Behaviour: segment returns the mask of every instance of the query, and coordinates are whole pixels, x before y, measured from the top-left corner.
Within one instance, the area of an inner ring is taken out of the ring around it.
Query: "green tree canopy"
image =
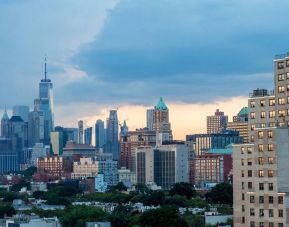
[[[214,187],[213,187],[211,191],[206,194],[206,198],[209,202],[213,203],[226,204],[232,204],[233,202],[233,189],[231,184],[225,183],[220,183],[222,184],[218,184]]]
[[[178,183],[176,183],[170,191],[170,195],[172,196],[175,195],[179,195],[184,196],[188,199],[190,199],[195,196],[196,196],[196,191],[195,191],[190,183],[182,182]]]

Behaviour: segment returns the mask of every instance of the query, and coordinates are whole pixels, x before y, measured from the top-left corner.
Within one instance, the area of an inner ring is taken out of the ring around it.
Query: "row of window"
[[[259,227],[257,226],[262,227],[264,227],[264,225],[265,227],[264,222],[259,222],[259,225],[257,225],[257,222],[255,226],[255,222],[253,221],[250,222],[250,227]],[[274,227],[274,222],[269,222],[269,227]],[[278,223],[278,227],[283,227],[283,223]]]
[[[268,216],[270,217],[274,217],[274,211],[273,209],[269,209],[268,212]],[[259,209],[259,217],[264,217],[264,209]],[[255,216],[255,210],[254,208],[250,208],[250,216]],[[283,210],[279,209],[278,212],[278,217],[281,218],[283,217]]]
[[[267,173],[267,177],[271,178],[274,177],[274,170],[268,170],[266,171]],[[265,172],[264,170],[258,170],[258,177],[261,178],[265,177]],[[247,177],[253,177],[253,171],[251,170],[247,170]],[[243,169],[241,172],[241,177],[245,177],[245,172]]]
[[[274,204],[274,198],[273,196],[269,196],[263,197],[265,196],[259,196],[259,202],[260,204],[264,204],[265,198],[267,198],[269,204]],[[278,196],[278,204],[283,204],[283,196]],[[255,196],[250,196],[250,203],[255,203]]]
[[[258,164],[261,165],[265,164],[266,159],[265,157],[258,157]],[[267,157],[267,161],[266,163],[269,164],[274,164],[274,158],[272,157]],[[247,164],[248,166],[252,166],[253,162],[253,160],[251,159],[247,159]],[[245,159],[241,159],[241,165],[244,166],[245,164]]]
[[[254,108],[256,106],[256,102],[257,101],[253,100],[251,101],[250,102],[250,108]],[[275,99],[269,99],[269,106],[275,106]],[[266,105],[266,101],[264,100],[260,100],[259,103],[261,107],[265,107]]]
[[[283,117],[287,114],[288,117],[289,115],[289,109],[285,110],[278,110],[278,117]],[[270,111],[269,112],[269,118],[275,118],[276,116],[276,111],[274,110]],[[260,114],[260,118],[266,118],[266,113],[265,111],[261,111]],[[255,112],[251,112],[250,114],[250,118],[253,119],[257,118],[256,117],[256,113]],[[289,104],[289,99],[288,102]]]
[[[272,183],[268,183],[268,186],[267,184],[268,191],[273,191],[274,189],[274,184]],[[259,183],[259,191],[264,191],[264,183]],[[248,189],[252,189],[253,187],[252,182],[248,182]],[[243,191],[245,188],[245,182],[241,182],[242,187]],[[242,194],[242,200],[245,200],[245,196],[246,195]]]
[[[278,86],[278,93],[284,93],[285,91],[285,86]],[[289,84],[287,84],[286,89],[288,92],[289,90]]]

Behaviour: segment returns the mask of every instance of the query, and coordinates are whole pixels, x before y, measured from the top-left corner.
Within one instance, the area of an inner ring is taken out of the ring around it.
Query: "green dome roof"
[[[167,107],[163,100],[163,98],[161,97],[157,105],[155,106],[155,110],[165,110],[165,111],[169,109]]]
[[[243,107],[238,114],[238,116],[241,116],[248,115],[248,107]]]

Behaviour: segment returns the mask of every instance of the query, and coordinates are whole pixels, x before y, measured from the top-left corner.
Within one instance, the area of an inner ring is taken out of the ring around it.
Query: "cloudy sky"
[[[87,125],[93,125],[97,118],[105,119],[110,108],[119,108],[119,120],[127,119],[131,129],[145,125],[145,109],[155,104],[162,95],[169,106],[175,137],[181,139],[188,133],[205,131],[205,115],[213,113],[216,108],[222,109],[230,116],[236,114],[242,106],[246,105],[248,93],[253,89],[259,87],[273,89],[273,59],[275,54],[289,52],[288,42],[289,32],[287,28],[289,1],[255,0],[246,1],[212,0],[160,0],[156,1],[144,0],[48,0],[0,0],[0,107],[3,112],[5,104],[10,110],[13,105],[24,104],[32,106],[33,100],[37,95],[38,83],[43,74],[43,61],[46,53],[48,60],[48,74],[54,83],[55,107],[56,123],[66,126],[76,126],[77,120],[84,119]]]

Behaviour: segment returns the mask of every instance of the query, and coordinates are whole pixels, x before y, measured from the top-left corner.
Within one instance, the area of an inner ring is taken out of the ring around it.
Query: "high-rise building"
[[[84,132],[84,143],[88,145],[92,145],[92,127],[88,127],[90,128],[86,128]]]
[[[105,140],[104,122],[101,120],[97,120],[95,126],[95,144],[97,149],[104,148]]]
[[[18,106],[13,106],[13,110],[12,112],[13,114],[11,115],[16,116],[20,116],[23,120],[24,122],[28,122],[29,106],[21,105],[16,105]]]
[[[39,158],[43,158],[50,154],[50,146],[46,145],[45,147],[44,144],[40,143],[36,143],[32,148],[30,163],[31,165],[36,166],[37,164],[37,159]]]
[[[44,117],[44,144],[49,146],[50,142],[50,134],[54,129],[54,112],[53,91],[53,85],[50,79],[47,78],[46,63],[46,57],[45,60],[45,68],[44,79],[41,80],[39,84],[39,96],[38,98],[34,100],[34,105],[36,110],[42,112]]]
[[[112,153],[113,155],[113,159],[115,160],[119,160],[119,145],[118,132],[119,128],[118,121],[117,110],[110,110],[109,118],[107,120],[107,130],[105,151],[108,153]]]
[[[226,128],[228,120],[228,116],[223,114],[225,113],[218,110],[220,109],[217,109],[215,113],[215,115],[211,116],[207,116],[207,132],[208,134],[215,133],[220,133]]]
[[[7,113],[6,107],[5,106],[5,110],[2,117],[1,122],[1,137],[6,138],[8,138],[9,130],[9,117]]]
[[[289,164],[288,166],[289,155],[288,151],[289,119],[288,113],[289,105],[289,88],[288,84],[289,74],[289,54],[277,57],[274,62],[275,76],[275,92],[269,92],[265,89],[255,89],[248,99],[249,115],[248,123],[249,135],[249,144],[233,145],[233,177],[234,209],[234,227],[261,226],[288,226],[289,215],[288,211],[289,191]]]
[[[94,157],[96,154],[95,148],[93,146],[85,144],[78,144],[72,141],[68,141],[66,144],[66,145],[63,150],[63,154],[61,154],[65,157],[73,158],[74,157]]]
[[[239,132],[241,138],[242,137],[244,141],[244,143],[248,143],[249,140],[248,135],[248,107],[243,107],[237,115],[238,116],[233,116],[233,122],[228,122],[227,125],[227,129],[235,130]]]
[[[83,144],[84,136],[84,124],[82,120],[78,121],[78,138],[79,144]]]
[[[44,116],[42,112],[35,109],[31,112],[28,115],[28,145],[29,147],[33,147],[36,143],[40,143],[44,141]]]
[[[154,113],[154,109],[148,109],[146,114],[147,126],[148,130],[152,131],[153,129],[153,125]]]
[[[107,184],[108,185],[116,185],[118,182],[118,162],[115,160],[101,160],[99,161],[98,162],[98,168],[99,166],[98,172],[99,174],[103,174],[104,176],[104,180]]]
[[[159,186],[166,190],[171,188],[175,183],[182,182],[189,182],[188,161],[188,146],[182,141],[169,141],[161,145],[154,148],[148,146],[142,147],[138,147],[136,153],[136,169],[137,183],[147,184],[150,183],[154,183]]]
[[[16,152],[12,150],[12,147],[11,140],[7,138],[0,138],[0,174],[5,173],[13,171],[18,171],[19,169],[18,156]]]
[[[171,141],[172,137],[172,135],[171,126],[169,120],[169,110],[161,97],[158,103],[154,108],[153,126],[153,130],[157,131],[156,132],[156,135],[160,135],[166,133],[169,135]]]
[[[64,148],[63,141],[63,133],[61,132],[53,131],[55,132],[51,132],[51,150],[54,155],[59,155],[60,157],[63,153],[63,146]]]

